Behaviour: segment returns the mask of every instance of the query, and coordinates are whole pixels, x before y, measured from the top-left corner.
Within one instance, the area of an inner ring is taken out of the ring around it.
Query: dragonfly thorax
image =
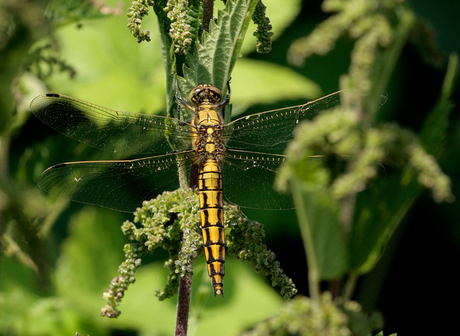
[[[219,162],[221,161],[225,153],[225,147],[223,139],[223,129],[221,125],[217,124],[218,125],[198,125],[196,129],[197,131],[197,135],[196,140],[194,144],[195,151],[200,162],[204,162],[209,159],[218,161]]]
[[[221,100],[221,91],[217,88],[209,84],[200,84],[190,92],[189,99],[192,104],[196,107],[200,107],[202,105],[214,105],[218,104]]]

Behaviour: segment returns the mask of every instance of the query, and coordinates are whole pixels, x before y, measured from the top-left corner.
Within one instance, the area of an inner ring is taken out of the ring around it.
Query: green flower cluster
[[[231,232],[227,237],[226,245],[228,254],[240,259],[254,261],[256,270],[265,276],[269,276],[271,279],[272,286],[278,289],[280,293],[286,300],[298,293],[292,280],[286,276],[280,267],[280,263],[276,260],[276,256],[272,251],[268,250],[266,245],[261,242],[265,235],[263,229],[263,225],[257,222],[248,220],[238,207],[233,205],[228,205],[224,207],[224,221],[227,227],[231,228]]]
[[[314,31],[306,37],[300,39],[291,46],[288,57],[291,62],[298,65],[302,64],[305,59],[314,54],[325,55],[334,47],[336,40],[347,32],[355,38],[364,35],[369,34],[367,40],[371,41],[376,41],[383,45],[387,45],[391,39],[391,29],[388,29],[389,25],[386,18],[382,14],[382,12],[393,9],[396,5],[402,2],[402,0],[353,0],[349,1],[329,0],[325,0],[322,5],[324,12],[337,12],[337,14],[333,15],[316,27]]]
[[[373,128],[366,128],[361,125],[358,112],[339,107],[334,110],[323,113],[312,121],[304,121],[297,129],[295,139],[289,145],[286,151],[288,158],[282,167],[276,183],[281,190],[286,190],[289,177],[293,174],[304,182],[324,187],[330,186],[331,195],[336,199],[340,199],[365,189],[382,168],[381,164],[390,166],[407,167],[417,175],[420,184],[432,190],[434,197],[436,201],[450,201],[454,198],[451,193],[451,182],[449,177],[443,173],[436,161],[423,148],[413,132],[401,128],[395,124],[389,123]],[[346,159],[348,164],[346,173],[334,174],[330,166],[321,163],[330,162],[332,157]],[[315,153],[323,153],[323,159],[315,159]]]
[[[372,88],[371,76],[378,54],[381,49],[389,46],[393,39],[393,32],[391,23],[393,12],[397,12],[397,6],[401,4],[404,0],[355,0],[347,1],[325,0],[322,5],[324,12],[337,12],[326,20],[319,24],[311,34],[294,42],[288,52],[288,60],[295,65],[301,65],[306,58],[314,54],[323,55],[333,49],[338,38],[346,34],[356,40],[351,56],[351,61],[349,73],[341,77],[341,88],[352,89],[354,101],[361,101],[368,96]]]
[[[305,121],[296,131],[296,140],[291,143],[287,150],[288,159],[277,182],[279,188],[285,189],[291,172],[305,182],[315,184],[321,187],[331,187],[331,196],[336,199],[342,199],[366,188],[384,166],[403,168],[417,176],[420,184],[432,190],[436,201],[452,201],[453,197],[450,190],[451,184],[449,177],[444,174],[434,159],[423,147],[415,134],[396,125],[388,123],[372,128],[372,114],[386,98],[379,97],[379,85],[385,85],[394,62],[394,58],[406,36],[415,21],[413,13],[403,4],[404,0],[352,0],[348,1],[324,0],[323,10],[336,13],[315,28],[310,35],[295,42],[290,48],[289,59],[296,64],[300,64],[311,54],[325,54],[333,48],[336,40],[346,33],[355,40],[348,74],[341,76],[340,86],[343,90],[341,98],[341,106],[332,111],[323,113],[312,121]],[[335,172],[330,166],[331,158],[337,162],[346,157],[347,166],[344,174]],[[324,160],[311,160],[318,153],[324,154]],[[396,24],[397,28],[391,26]]]
[[[190,31],[191,27],[187,22],[187,10],[188,0],[168,0],[168,2],[164,9],[167,14],[168,19],[171,21],[171,27],[169,33],[174,45],[174,52],[177,54],[186,54],[189,48],[192,43],[192,35]]]
[[[135,282],[135,278],[134,276],[141,263],[140,256],[143,250],[136,244],[126,244],[124,248],[125,256],[125,261],[120,265],[118,270],[119,276],[113,278],[107,291],[103,293],[103,297],[107,302],[106,306],[101,309],[100,315],[112,318],[117,318],[121,313],[117,308],[118,305],[123,297],[125,292],[130,284]]]
[[[118,267],[119,276],[113,279],[107,291],[103,295],[108,304],[101,310],[101,316],[116,317],[121,313],[116,308],[123,297],[128,285],[135,282],[135,273],[141,263],[140,257],[147,253],[153,253],[155,249],[161,247],[169,252],[170,258],[165,265],[170,271],[165,289],[156,293],[157,297],[161,300],[171,297],[177,293],[179,279],[187,273],[193,273],[192,260],[198,257],[198,250],[202,250],[202,240],[200,232],[200,221],[198,199],[197,194],[190,190],[179,189],[173,192],[165,192],[153,200],[144,202],[142,207],[135,212],[134,223],[127,221],[122,225],[122,231],[133,243],[125,244],[125,261]],[[139,229],[136,224],[140,225]]]
[[[360,305],[356,302],[351,302],[341,305],[332,300],[330,292],[326,292],[321,295],[320,302],[317,302],[307,297],[298,296],[285,304],[281,311],[274,316],[259,323],[252,330],[241,333],[242,336],[273,335],[302,335],[355,336],[361,336],[370,335],[372,331],[380,329],[383,324],[380,314],[374,314],[368,317],[363,313]]]
[[[142,20],[144,16],[148,15],[149,7],[154,5],[154,0],[133,0],[127,14],[128,18],[128,24],[127,26],[130,30],[133,36],[137,38],[137,42],[147,41],[148,43],[150,40],[150,31],[141,29]]]
[[[272,48],[272,42],[271,37],[273,36],[273,32],[271,32],[272,26],[268,17],[265,16],[266,6],[260,0],[257,4],[252,15],[252,20],[257,26],[257,31],[252,34],[257,37],[256,46],[256,51],[260,53],[269,53]]]
[[[125,260],[118,268],[119,275],[112,280],[108,290],[102,295],[108,304],[101,311],[101,316],[118,317],[121,313],[116,309],[129,285],[135,282],[135,273],[141,264],[141,256],[147,253],[153,253],[155,249],[162,248],[168,251],[170,257],[165,263],[165,267],[170,270],[165,288],[161,291],[156,290],[156,296],[161,300],[171,297],[177,293],[180,278],[188,274],[193,274],[193,261],[203,253],[203,240],[201,234],[201,219],[197,192],[190,190],[179,189],[172,192],[165,192],[153,200],[144,202],[142,207],[135,212],[134,222],[126,221],[122,227],[122,231],[132,242],[124,246]],[[273,253],[261,242],[264,235],[262,224],[248,220],[236,206],[224,206],[224,224],[231,229],[226,238],[227,254],[246,260],[251,260],[255,262],[256,270],[267,276],[271,277],[273,286],[278,288],[284,298],[290,298],[297,292],[293,283],[283,272]]]

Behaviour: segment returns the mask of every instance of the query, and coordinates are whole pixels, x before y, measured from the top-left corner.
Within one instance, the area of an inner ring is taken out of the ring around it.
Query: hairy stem
[[[178,301],[176,320],[175,336],[186,336],[187,334],[188,319],[189,313],[190,298],[191,290],[192,274],[188,273],[180,280],[179,288]]]
[[[203,7],[203,16],[202,25],[203,31],[205,31],[209,32],[209,26],[210,22],[213,18],[213,8],[214,0],[204,0]]]

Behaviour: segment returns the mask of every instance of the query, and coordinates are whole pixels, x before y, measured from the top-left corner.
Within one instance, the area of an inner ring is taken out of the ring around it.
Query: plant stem
[[[302,238],[306,255],[308,271],[308,281],[310,297],[316,302],[320,302],[320,279],[316,254],[314,246],[312,232],[311,232],[307,214],[303,202],[302,191],[300,190],[299,183],[296,179],[292,179],[290,183],[292,194],[293,197]]]
[[[202,25],[203,31],[205,31],[209,32],[209,24],[211,19],[212,21],[213,17],[213,8],[214,0],[204,0],[203,5],[203,14]]]
[[[7,180],[7,170],[8,160],[9,138],[6,134],[2,137],[0,137],[0,183],[3,182],[3,179]],[[4,212],[3,207],[0,210],[0,237],[3,237],[4,229]],[[0,247],[1,251],[5,251],[5,248],[3,240],[0,240]],[[3,253],[0,253],[0,270],[1,266]],[[1,278],[1,272],[0,274],[0,280]]]
[[[178,302],[176,319],[176,323],[175,336],[186,336],[187,334],[188,321],[190,301],[191,286],[192,278],[192,274],[187,273],[184,277],[180,279],[179,291],[178,298]]]
[[[358,278],[356,275],[352,274],[351,274],[345,284],[342,297],[343,297],[344,301],[348,301],[351,300],[356,284]]]

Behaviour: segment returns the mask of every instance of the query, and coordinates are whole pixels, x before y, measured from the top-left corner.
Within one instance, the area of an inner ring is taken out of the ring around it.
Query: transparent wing
[[[312,118],[325,110],[330,109],[340,104],[341,91],[339,91],[303,105],[294,106],[255,114],[239,118],[225,126],[225,135],[228,140],[227,147],[236,149],[262,151],[263,152],[273,150],[279,151],[284,149],[288,141],[293,140],[294,130],[299,123],[303,120]],[[387,99],[387,94],[381,96],[379,107],[385,103]]]
[[[224,197],[226,201],[240,206],[246,208],[272,210],[280,210],[293,209],[294,205],[291,195],[279,192],[274,189],[274,180],[280,165],[287,158],[283,155],[251,152],[228,149],[224,160],[223,171],[223,189]],[[383,165],[378,165],[378,175],[370,187],[382,181],[386,178],[386,171]],[[339,166],[343,165],[342,169],[338,168],[339,174],[344,172],[347,157],[345,155],[338,163]],[[316,155],[309,158],[312,160],[325,160],[325,157],[321,155]]]
[[[132,212],[142,205],[142,201],[152,199],[164,191],[179,189],[178,168],[179,163],[189,166],[194,154],[190,151],[180,155],[170,154],[135,160],[111,161],[93,161],[64,163],[53,166],[43,172],[39,181],[39,186],[46,192],[81,203],[97,205],[122,212]]]
[[[281,150],[285,148],[287,142],[292,140],[294,130],[301,120],[312,118],[324,110],[329,109],[340,104],[340,91],[332,94],[306,104],[264,112],[242,117],[226,125],[225,130],[228,134],[229,138],[227,145],[228,148],[234,148],[246,150],[259,150],[264,151],[268,149]]]
[[[187,150],[191,143],[191,126],[174,118],[117,111],[102,107],[85,101],[59,94],[45,94],[37,97],[32,101],[30,107],[33,113],[41,120],[59,132],[65,135],[95,148],[111,152],[131,154],[161,154],[175,150]]]
[[[223,191],[225,200],[229,202],[246,208],[279,210],[284,209],[292,209],[294,207],[291,195],[278,192],[273,188],[276,172],[280,164],[285,160],[285,156],[273,154],[248,152],[229,149],[226,153],[223,168]]]

